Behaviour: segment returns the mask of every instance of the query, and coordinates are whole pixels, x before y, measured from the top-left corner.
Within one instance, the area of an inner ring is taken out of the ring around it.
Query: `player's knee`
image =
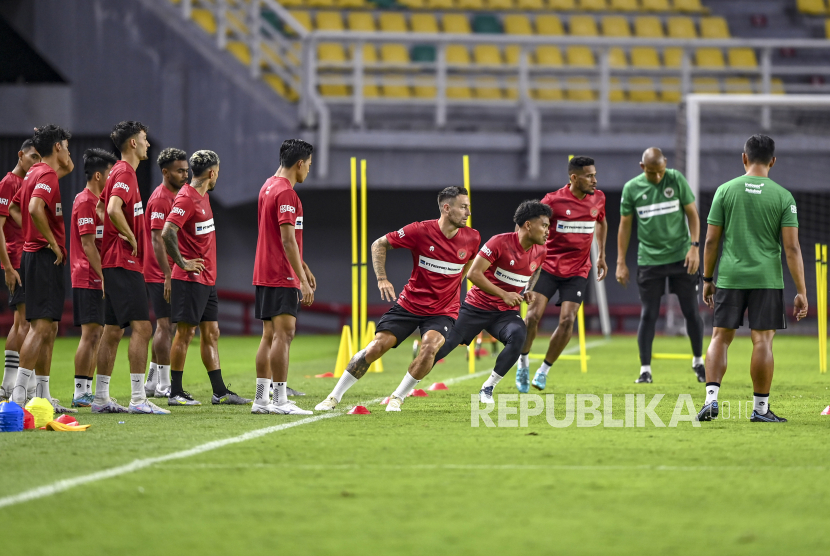
[[[527,328],[523,325],[515,324],[508,327],[505,334],[505,345],[524,344],[527,336]]]
[[[569,330],[573,328],[575,321],[575,315],[571,313],[563,313],[560,317],[559,326]]]
[[[435,335],[427,335],[422,339],[421,346],[421,353],[426,357],[434,357],[445,342],[445,338],[439,334]]]

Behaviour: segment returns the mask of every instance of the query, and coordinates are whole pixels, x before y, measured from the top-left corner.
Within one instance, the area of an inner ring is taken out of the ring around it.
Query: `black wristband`
[[[699,247],[700,246],[700,242],[698,241],[695,241],[691,242],[691,245],[695,247]]]
[[[714,278],[714,277],[704,277],[701,279],[705,282],[709,283],[713,282]]]

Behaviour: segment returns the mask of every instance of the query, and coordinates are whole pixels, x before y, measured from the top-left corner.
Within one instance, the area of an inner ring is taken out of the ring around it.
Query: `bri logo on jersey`
[[[6,198],[0,198],[0,205],[7,205],[9,204],[9,200]]]
[[[134,204],[134,217],[136,217],[144,214],[143,203],[140,201]]]
[[[124,189],[128,193],[130,189],[128,185],[122,182],[116,182],[114,186],[113,185],[113,189]]]
[[[173,207],[171,211],[173,214],[177,214],[181,216],[185,216],[185,210],[179,207]]]
[[[78,221],[78,226],[80,227],[86,225],[94,225],[94,219],[92,218],[79,218]]]
[[[281,205],[280,208],[280,213],[290,212],[291,213],[296,213],[296,209],[294,206],[288,205]]]
[[[195,225],[195,235],[202,235],[210,233],[215,230],[214,219],[210,219],[203,222],[197,222]]]
[[[481,249],[480,251],[488,256],[492,256],[492,251],[488,248],[489,247],[485,244]]]
[[[39,189],[43,189],[49,193],[51,193],[52,190],[50,186],[46,184],[43,183],[39,183],[35,185],[35,190]]]
[[[160,219],[160,220],[164,220],[166,215],[162,212],[152,212],[151,215],[151,220]]]

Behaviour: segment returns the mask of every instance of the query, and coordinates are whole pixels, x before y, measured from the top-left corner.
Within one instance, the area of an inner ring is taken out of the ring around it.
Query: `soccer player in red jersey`
[[[150,144],[147,139],[147,127],[138,121],[122,121],[114,127],[110,137],[121,153],[121,159],[112,168],[99,202],[104,215],[102,255],[103,280],[105,299],[105,327],[98,354],[95,398],[91,407],[93,413],[110,413],[169,414],[169,410],[158,407],[147,399],[143,386],[149,341],[152,334],[147,293],[143,272],[146,226],[143,204],[138,188],[136,169],[142,160],[146,160]],[[130,369],[131,399],[128,409],[116,403],[109,397],[109,384],[119,343],[127,326],[132,327],[128,355]]]
[[[150,231],[146,236],[144,256],[144,275],[149,297],[156,319],[156,327],[152,342],[151,361],[144,386],[146,397],[168,397],[170,389],[170,350],[174,331],[170,321],[171,313],[170,301],[173,260],[167,255],[161,235],[163,227],[172,207],[176,195],[189,178],[189,169],[187,155],[184,151],[173,148],[166,148],[158,156],[157,163],[162,173],[163,181],[150,196],[147,204],[146,213],[150,215]]]
[[[58,179],[67,175],[75,168],[68,148],[69,132],[55,125],[49,124],[36,130],[32,140],[37,151],[41,154],[42,162],[33,165],[25,176],[23,185],[13,199],[12,216],[18,213],[25,241],[21,261],[23,285],[26,292],[26,318],[30,323],[30,329],[20,351],[20,366],[11,398],[21,406],[25,402],[29,380],[32,374],[36,374],[36,396],[51,400],[57,413],[77,412],[61,406],[57,401],[51,398],[49,386],[51,359],[58,323],[62,317],[65,294],[63,266],[66,260],[64,220]]]
[[[29,329],[29,324],[25,317],[25,294],[20,276],[21,268],[21,254],[24,240],[21,227],[10,217],[9,210],[12,200],[22,185],[25,175],[32,166],[42,160],[31,139],[27,139],[23,143],[18,154],[18,161],[14,169],[0,181],[0,263],[5,273],[5,282],[9,291],[9,307],[14,311],[14,320],[7,337],[5,348],[5,364],[2,384],[0,384],[0,402],[9,399],[16,380],[19,363],[19,351]],[[28,397],[34,397],[36,382],[33,376],[28,387]]]
[[[213,389],[212,404],[246,405],[252,402],[228,390],[222,378],[218,350],[218,300],[215,283],[217,270],[215,228],[209,193],[215,188],[219,173],[219,157],[214,151],[198,150],[191,156],[190,163],[193,173],[192,183],[183,185],[175,199],[162,232],[162,236],[167,253],[176,265],[172,272],[171,318],[177,327],[171,350],[171,387],[167,405],[202,405],[183,389],[182,378],[188,348],[198,325],[200,332],[200,351]]]
[[[103,225],[96,211],[96,207],[112,167],[118,160],[112,153],[95,147],[84,152],[84,171],[87,181],[86,186],[75,198],[70,219],[70,257],[74,326],[81,326],[81,337],[75,356],[75,390],[71,407],[90,407],[93,400],[91,385],[97,359],[97,353],[104,327],[104,304],[100,250],[103,236]]]
[[[390,349],[395,348],[419,328],[422,337],[420,351],[400,384],[390,397],[386,411],[399,411],[405,398],[431,370],[436,355],[447,339],[458,315],[460,287],[480,243],[480,234],[466,225],[470,212],[470,203],[467,189],[460,187],[449,187],[438,193],[438,204],[441,215],[439,219],[413,223],[379,238],[372,245],[373,265],[382,299],[395,301],[394,288],[387,278],[385,266],[387,250],[405,247],[411,251],[413,266],[411,277],[393,307],[383,315],[377,325],[375,338],[352,358],[332,393],[316,406],[316,410],[333,410],[347,390],[365,374],[371,364]]]
[[[533,289],[535,295],[529,305],[526,321],[527,327],[527,336],[518,364],[516,382],[519,392],[528,393],[529,366],[528,355],[538,330],[538,324],[550,299],[558,290],[560,311],[559,325],[551,337],[544,362],[534,376],[533,386],[541,391],[545,388],[548,371],[571,339],[574,322],[588,284],[588,275],[591,267],[590,254],[592,240],[596,237],[599,248],[597,267],[598,281],[603,280],[608,272],[605,260],[605,245],[607,233],[607,222],[605,218],[605,196],[597,187],[596,171],[594,159],[583,156],[575,156],[569,161],[568,170],[570,183],[557,191],[548,193],[541,201],[552,208],[550,235],[547,244],[547,256],[540,276]]]
[[[303,239],[304,217],[302,204],[294,189],[296,183],[303,183],[308,176],[313,154],[313,145],[298,139],[288,139],[280,147],[280,166],[274,176],[270,177],[261,188],[258,201],[258,238],[253,279],[256,290],[255,317],[263,321],[263,335],[256,357],[256,393],[251,412],[255,414],[311,414],[312,412],[300,408],[287,397],[287,381],[290,345],[295,335],[297,315],[301,304],[308,306],[313,303],[316,280],[303,259]],[[269,386],[274,383],[273,400],[269,400]]]
[[[536,200],[521,202],[514,215],[514,222],[518,228],[515,232],[496,235],[486,242],[474,260],[467,276],[473,284],[461,306],[459,316],[446,342],[434,358],[436,363],[445,357],[460,344],[471,345],[483,329],[503,343],[505,347],[498,356],[493,371],[480,390],[480,402],[493,403],[493,389],[510,369],[521,353],[527,333],[526,326],[518,311],[523,299],[530,301],[533,295],[530,291],[538,280],[546,254],[546,248],[552,211],[549,206]]]

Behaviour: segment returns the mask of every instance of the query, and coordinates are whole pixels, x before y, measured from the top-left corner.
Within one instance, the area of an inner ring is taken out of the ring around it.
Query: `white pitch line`
[[[200,464],[184,464],[162,465],[161,469],[203,469],[207,470],[254,469],[340,470],[376,470],[380,469],[399,470],[494,470],[498,471],[513,470],[584,471],[651,471],[666,472],[753,471],[827,471],[829,466],[786,466],[782,467],[766,466],[678,466],[656,465],[634,465],[630,466],[618,465],[566,465],[480,464],[417,464],[407,465],[319,464],[269,464],[265,463],[249,464]]]

